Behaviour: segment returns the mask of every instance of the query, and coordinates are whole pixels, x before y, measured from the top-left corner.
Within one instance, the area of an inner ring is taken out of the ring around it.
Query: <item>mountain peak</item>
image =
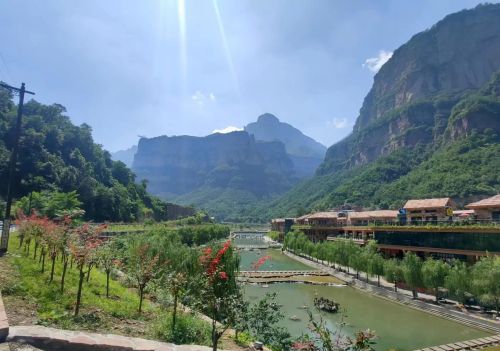
[[[268,124],[273,123],[275,124],[280,123],[280,120],[274,115],[270,113],[264,113],[258,117],[257,123],[264,123]]]

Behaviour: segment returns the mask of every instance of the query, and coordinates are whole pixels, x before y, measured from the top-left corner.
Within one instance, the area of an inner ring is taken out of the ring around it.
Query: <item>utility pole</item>
[[[7,89],[16,94],[19,94],[19,100],[15,130],[14,142],[11,153],[9,163],[9,170],[8,168],[9,176],[7,186],[7,199],[5,213],[0,241],[0,255],[7,253],[10,230],[10,222],[13,191],[17,159],[19,148],[19,144],[21,133],[24,98],[25,93],[33,95],[36,93],[25,90],[25,83],[22,83],[21,88],[16,88],[4,83],[0,82],[0,86]]]

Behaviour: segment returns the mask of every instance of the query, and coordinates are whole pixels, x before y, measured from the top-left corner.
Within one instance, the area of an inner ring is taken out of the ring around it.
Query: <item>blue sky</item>
[[[272,113],[328,146],[341,139],[350,132],[377,68],[401,45],[417,33],[428,28],[447,14],[477,5],[481,1],[467,0],[424,0],[414,1],[392,0],[237,0],[200,0],[128,1],[2,0],[0,4],[0,79],[14,85],[24,81],[29,89],[37,92],[36,99],[45,103],[57,102],[65,106],[75,124],[87,123],[92,126],[95,140],[112,152],[136,144],[139,135],[151,137],[159,135],[206,135],[229,126],[242,127],[266,112]]]

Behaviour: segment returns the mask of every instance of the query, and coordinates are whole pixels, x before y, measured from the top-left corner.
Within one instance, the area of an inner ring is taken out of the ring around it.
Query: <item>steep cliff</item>
[[[292,164],[281,142],[259,142],[252,136],[245,132],[234,132],[226,134],[214,134],[204,137],[183,136],[147,138],[140,139],[137,152],[134,159],[133,168],[139,179],[147,179],[149,183],[148,188],[153,193],[166,198],[178,200],[180,203],[191,204],[207,209],[220,218],[226,218],[242,207],[234,205],[242,200],[247,206],[261,199],[265,199],[284,192],[296,183]]]
[[[317,173],[322,175],[370,163],[380,157],[391,153],[401,148],[411,148],[418,144],[431,144],[437,142],[446,128],[453,108],[459,101],[485,84],[500,67],[500,4],[479,6],[471,10],[466,10],[447,16],[430,29],[416,35],[409,41],[395,51],[392,57],[375,76],[373,85],[362,106],[352,134],[328,149],[325,159]]]
[[[452,196],[459,202],[500,192],[500,72],[500,4],[488,4],[449,15],[430,29],[416,35],[394,52],[392,57],[375,76],[373,86],[365,99],[352,133],[343,140],[330,147],[315,177],[299,185],[279,199],[255,210],[254,214],[265,213],[267,217],[292,216],[304,209],[324,209],[348,203],[374,208],[400,207],[408,197]]]
[[[255,136],[256,140],[263,141],[279,141],[283,143],[288,154],[293,163],[296,175],[302,178],[312,176],[322,161],[326,151],[326,147],[313,139],[305,135],[299,130],[289,124],[282,122],[274,115],[267,113],[258,117],[257,121],[249,124],[244,128],[248,133]]]

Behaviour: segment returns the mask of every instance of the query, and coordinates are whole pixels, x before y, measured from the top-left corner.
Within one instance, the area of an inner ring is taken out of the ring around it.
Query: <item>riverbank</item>
[[[389,283],[381,278],[380,283],[380,287],[369,279],[368,282],[358,279],[353,275],[334,269],[322,261],[314,261],[304,256],[300,256],[288,251],[284,251],[285,255],[311,267],[312,268],[321,269],[335,277],[347,283],[351,286],[375,296],[415,309],[477,329],[496,334],[500,334],[500,323],[466,312],[455,310],[451,307],[446,305],[438,305],[427,302],[424,300],[433,301],[433,296],[422,294],[421,299],[416,300],[412,298],[411,292],[403,289],[398,289],[398,293],[393,290],[393,284]]]

